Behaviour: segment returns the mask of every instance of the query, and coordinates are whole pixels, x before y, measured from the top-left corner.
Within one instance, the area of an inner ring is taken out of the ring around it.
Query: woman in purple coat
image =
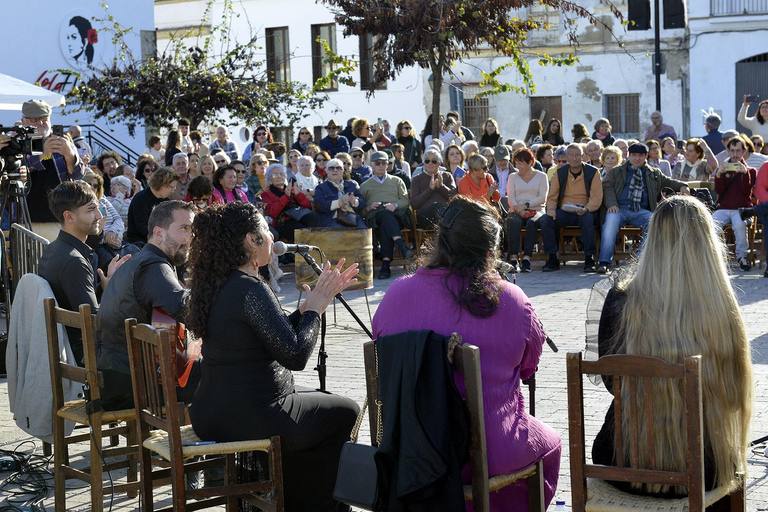
[[[441,214],[435,246],[426,263],[413,275],[400,278],[390,286],[373,319],[375,337],[413,330],[429,329],[445,336],[457,331],[465,342],[479,347],[480,351],[489,476],[513,473],[543,459],[546,505],[552,500],[557,486],[562,441],[557,432],[526,412],[520,382],[535,372],[545,339],[545,334],[530,302],[520,288],[502,279],[493,268],[499,252],[501,229],[496,211],[488,205],[463,196],[455,196]],[[491,510],[495,512],[527,510],[527,483],[523,481],[491,494]],[[456,382],[461,394],[465,395],[463,378],[457,374]],[[465,483],[469,482],[470,474],[468,464],[463,473]],[[467,510],[471,510],[471,502],[467,502]]]

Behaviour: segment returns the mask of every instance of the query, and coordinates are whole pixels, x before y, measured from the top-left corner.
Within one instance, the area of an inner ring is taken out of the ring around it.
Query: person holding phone
[[[261,198],[265,205],[266,215],[273,219],[271,225],[277,230],[280,239],[287,239],[291,244],[294,240],[294,230],[309,227],[321,227],[321,220],[318,215],[311,210],[312,206],[310,200],[302,190],[295,176],[287,183],[286,170],[282,164],[271,164],[267,170],[267,181],[270,187],[262,193]]]
[[[764,139],[768,138],[768,100],[761,101],[758,106],[754,117],[748,117],[747,112],[750,105],[760,98],[752,95],[744,95],[743,99],[743,103],[739,111],[737,119],[742,126],[752,131],[752,135],[760,135]]]
[[[749,246],[747,235],[746,223],[739,213],[739,208],[752,207],[752,195],[757,177],[757,170],[747,166],[743,157],[745,152],[744,141],[739,137],[734,137],[727,143],[728,160],[720,165],[715,174],[715,190],[718,195],[718,209],[712,214],[715,222],[721,227],[731,223],[736,243],[736,255],[741,271],[748,271],[752,269],[746,257]]]
[[[69,139],[52,133],[51,118],[52,107],[42,100],[29,100],[22,104],[22,124],[26,127],[33,127],[37,129],[36,136],[43,136],[43,154],[38,156],[27,156],[25,164],[29,171],[27,200],[33,231],[50,240],[54,240],[60,229],[60,224],[48,207],[48,192],[62,182],[82,179],[84,166],[75,146]],[[0,134],[0,150],[6,147],[13,134]]]

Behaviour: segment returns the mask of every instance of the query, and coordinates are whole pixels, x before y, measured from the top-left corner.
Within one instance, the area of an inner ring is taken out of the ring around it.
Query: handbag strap
[[[350,435],[350,440],[352,443],[356,443],[368,403],[368,399],[366,395],[363,405]],[[376,444],[380,446],[383,436],[382,409],[382,402],[378,397],[375,401],[375,403],[377,410],[377,421]],[[378,382],[378,353],[374,340],[375,369]],[[376,394],[380,397],[380,392]]]

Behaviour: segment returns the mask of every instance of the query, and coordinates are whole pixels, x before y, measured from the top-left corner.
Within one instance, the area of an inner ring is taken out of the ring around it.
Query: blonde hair
[[[614,154],[617,158],[617,167],[623,163],[623,155],[621,151],[618,147],[613,146],[609,146],[604,148],[602,153],[600,159],[601,164],[605,165],[605,159],[608,154]]]
[[[217,168],[217,164],[213,158],[209,153],[205,155],[201,156],[198,162],[196,170],[196,176],[204,176],[202,169],[203,164],[208,161],[211,163],[212,167],[211,175],[207,177],[211,178],[215,172]]]
[[[670,363],[682,363],[685,356],[701,354],[705,446],[712,454],[715,487],[731,482],[736,471],[746,471],[748,434],[752,406],[753,386],[750,350],[745,327],[728,275],[726,248],[711,215],[699,200],[679,195],[661,202],[651,219],[644,249],[638,261],[616,285],[626,292],[626,303],[622,311],[615,344],[618,352],[659,357]],[[656,426],[655,455],[658,469],[686,470],[686,431],[683,427],[685,397],[679,382],[664,380],[653,383],[653,413]],[[622,385],[625,460],[629,460],[630,428],[628,420],[629,386]],[[647,492],[666,492],[670,486],[645,484]],[[641,417],[644,406],[642,386],[638,386],[636,399]],[[640,467],[648,467],[649,455],[640,445]],[[645,436],[645,421],[637,425],[640,440]]]

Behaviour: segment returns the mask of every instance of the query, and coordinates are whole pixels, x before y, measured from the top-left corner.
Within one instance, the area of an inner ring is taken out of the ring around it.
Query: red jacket
[[[759,171],[758,171],[756,183],[754,189],[754,195],[756,196],[760,203],[768,202],[768,161],[761,166]]]
[[[715,178],[715,190],[720,199],[718,209],[723,210],[733,210],[743,207],[748,207],[753,205],[751,198],[757,175],[757,171],[753,168],[748,167],[748,172],[744,173],[726,172]],[[743,160],[740,162],[746,165]]]
[[[311,202],[305,194],[301,193],[291,197],[287,191],[283,196],[279,197],[269,189],[267,189],[262,193],[261,198],[265,205],[265,214],[273,219],[272,224],[274,227],[279,216],[289,203],[291,198],[293,197],[298,205],[311,209],[312,207]]]

